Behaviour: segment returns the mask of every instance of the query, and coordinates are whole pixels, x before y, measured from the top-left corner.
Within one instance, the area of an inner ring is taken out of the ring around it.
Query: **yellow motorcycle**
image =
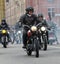
[[[1,32],[2,37],[1,35],[1,41],[4,48],[7,48],[8,40],[7,34],[10,32],[6,31],[8,30],[2,29]]]

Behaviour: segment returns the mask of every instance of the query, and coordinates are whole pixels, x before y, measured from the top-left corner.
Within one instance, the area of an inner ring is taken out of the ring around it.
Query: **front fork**
[[[32,40],[32,48],[34,52],[35,48],[35,44],[36,45],[34,41],[35,39],[38,40],[37,44],[39,41],[39,37],[35,36],[34,36]]]
[[[27,47],[28,45],[27,49],[30,50],[34,51],[35,50],[35,46],[34,39],[38,39],[39,41],[39,38],[35,36],[33,37],[31,37],[27,42]]]
[[[43,41],[47,41],[47,37],[46,34],[43,34],[42,38],[43,42],[44,43],[48,43]]]

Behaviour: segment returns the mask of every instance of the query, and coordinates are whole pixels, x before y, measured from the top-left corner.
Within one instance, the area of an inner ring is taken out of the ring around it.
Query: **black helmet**
[[[2,23],[6,23],[6,21],[4,17],[2,20]]]
[[[41,13],[37,15],[39,16],[37,17],[42,17],[43,19],[43,14]]]
[[[32,7],[27,7],[26,9],[26,13],[27,12],[31,11],[34,12],[34,8]]]

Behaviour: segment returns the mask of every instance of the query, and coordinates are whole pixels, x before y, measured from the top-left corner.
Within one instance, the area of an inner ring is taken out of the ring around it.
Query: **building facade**
[[[21,15],[24,14],[25,10],[25,0],[5,0],[5,14],[6,20],[9,25],[15,25],[16,23],[17,22],[18,22]]]
[[[0,0],[0,23],[2,19],[5,18],[5,1],[4,0]]]
[[[33,6],[35,10],[35,13],[38,14],[39,13],[43,13],[45,17],[45,18],[49,20],[49,17],[51,17],[51,21],[53,21],[57,24],[60,25],[60,0],[26,0],[26,7],[31,6]]]

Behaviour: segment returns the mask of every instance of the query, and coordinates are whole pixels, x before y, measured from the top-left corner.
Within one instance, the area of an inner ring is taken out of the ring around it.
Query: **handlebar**
[[[36,25],[37,27],[42,25],[42,23],[39,23]]]
[[[25,27],[29,28],[31,27],[27,25],[23,25],[23,29]]]
[[[27,27],[30,28],[32,26],[36,26],[37,28],[40,24],[41,27],[42,23],[40,23],[36,25],[29,25],[31,26],[25,25],[23,25],[23,27]]]

